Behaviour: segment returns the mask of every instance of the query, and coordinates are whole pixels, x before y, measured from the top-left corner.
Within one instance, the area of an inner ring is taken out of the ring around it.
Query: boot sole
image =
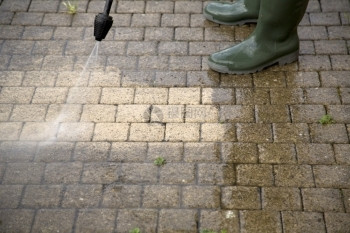
[[[208,62],[209,67],[213,70],[221,73],[234,74],[249,74],[259,72],[266,68],[267,67],[271,66],[277,63],[281,66],[282,65],[290,64],[291,63],[298,60],[299,52],[299,50],[296,51],[291,53],[287,55],[281,57],[269,63],[265,64],[261,66],[251,70],[241,71],[235,71],[229,70],[229,68],[225,66],[219,65],[209,61]]]
[[[235,26],[241,26],[245,24],[249,24],[253,23],[255,24],[257,23],[257,19],[249,19],[233,22],[224,22],[214,19],[213,16],[208,14],[204,12],[203,14],[206,19],[213,22],[224,25]]]

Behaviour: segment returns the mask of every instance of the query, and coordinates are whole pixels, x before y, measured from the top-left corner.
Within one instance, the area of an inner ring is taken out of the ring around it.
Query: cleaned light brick
[[[201,125],[194,123],[167,123],[166,126],[166,134],[165,139],[168,141],[198,141],[199,139],[199,126]]]
[[[94,123],[62,123],[60,126],[58,133],[57,138],[60,141],[90,141],[92,137],[93,133]]]
[[[115,116],[117,108],[116,106],[112,105],[84,105],[82,114],[81,119],[82,122],[114,122],[115,120]]]
[[[57,132],[58,127],[58,123],[53,123],[33,122],[28,122],[24,124],[22,132],[20,138],[22,140],[28,140],[41,141],[50,140],[54,139]]]
[[[48,110],[46,116],[46,121],[53,122],[76,122],[80,120],[81,116],[82,109],[82,105],[78,104],[53,104],[49,105]]]
[[[165,126],[161,124],[155,123],[132,123],[130,129],[130,135],[129,140],[132,141],[161,141],[165,138],[164,137]]]
[[[169,91],[169,104],[199,104],[200,102],[200,88],[170,88]]]
[[[97,123],[95,127],[93,139],[95,141],[126,141],[127,139],[128,132],[129,128],[129,124],[121,123]]]
[[[48,103],[46,104],[55,103],[63,103],[65,102],[68,91],[68,89],[67,88],[53,87],[38,87],[35,92],[32,102],[33,103]]]
[[[215,141],[213,142],[220,141],[236,141],[236,136],[235,129],[234,125],[226,123],[222,124],[223,123],[205,123],[201,125],[201,141]]]
[[[101,104],[130,104],[133,102],[134,94],[134,89],[132,88],[104,88],[102,89]]]
[[[168,90],[167,88],[136,88],[135,94],[135,98],[134,100],[135,104],[167,104]]]
[[[120,105],[119,104],[118,109],[116,116],[116,122],[149,122],[150,118],[150,105]]]
[[[22,123],[18,122],[0,122],[0,140],[17,140],[19,137],[20,132],[22,128]]]
[[[74,88],[70,88],[67,99],[67,103],[90,104],[96,104],[98,103],[100,98],[101,88],[95,87],[72,87]]]

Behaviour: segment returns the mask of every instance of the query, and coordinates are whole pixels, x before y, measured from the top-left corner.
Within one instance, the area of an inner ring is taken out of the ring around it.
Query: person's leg
[[[204,14],[205,18],[209,20],[220,24],[231,25],[242,25],[246,23],[256,23],[258,18],[259,11],[260,5],[260,0],[237,0],[234,2],[212,2],[207,5],[204,9]]]
[[[256,28],[252,34],[243,42],[235,46],[213,54],[209,57],[208,64],[211,69],[224,73],[239,74],[253,73],[261,70],[273,64],[278,63],[282,65],[296,61],[299,54],[299,40],[297,32],[297,27],[301,20],[305,12],[309,0],[261,0],[258,23]]]

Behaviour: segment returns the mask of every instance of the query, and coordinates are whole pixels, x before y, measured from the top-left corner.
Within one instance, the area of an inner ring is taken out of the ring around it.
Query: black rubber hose
[[[110,12],[111,6],[113,2],[113,0],[106,0],[106,2],[103,13],[104,14],[108,16]]]

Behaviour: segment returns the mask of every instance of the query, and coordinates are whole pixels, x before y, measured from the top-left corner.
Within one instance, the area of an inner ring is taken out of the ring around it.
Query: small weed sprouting
[[[154,160],[154,164],[157,166],[162,166],[166,164],[166,160],[162,157],[159,157]]]
[[[140,228],[133,228],[133,229],[128,232],[131,233],[140,233],[140,231],[141,233]]]
[[[325,115],[323,115],[319,121],[319,123],[321,123],[323,125],[335,123],[335,122],[331,116],[327,114]]]
[[[201,230],[200,233],[227,233],[227,230],[220,230],[220,232],[218,232],[211,230],[203,229],[205,230]]]
[[[76,14],[77,10],[77,4],[75,3],[70,2],[72,1],[65,1],[61,3],[67,8],[67,13],[72,14]]]

